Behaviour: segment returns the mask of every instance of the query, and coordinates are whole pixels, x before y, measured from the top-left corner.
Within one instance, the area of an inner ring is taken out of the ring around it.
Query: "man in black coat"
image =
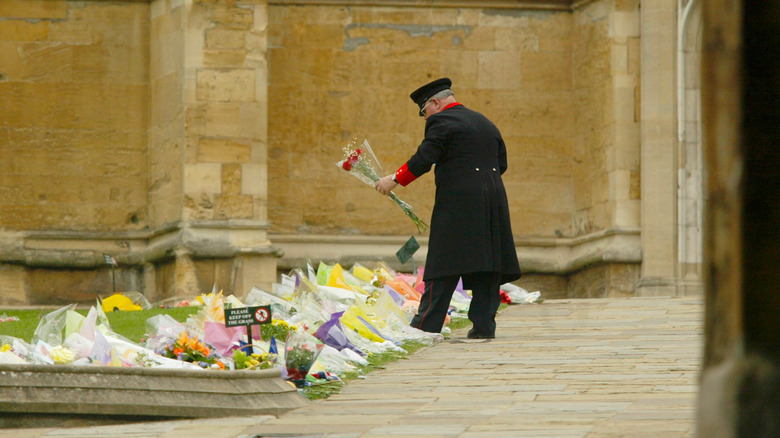
[[[429,246],[424,273],[425,289],[418,311],[411,323],[413,327],[429,332],[439,333],[442,328],[454,290],[462,277],[464,288],[473,291],[468,316],[474,326],[468,333],[469,338],[495,338],[495,315],[500,303],[499,285],[519,278],[521,273],[517,258],[511,227],[507,197],[501,176],[507,169],[506,148],[499,130],[483,115],[467,108],[456,101],[449,78],[442,78],[425,85],[411,93],[410,97],[419,107],[420,115],[426,119],[425,137],[414,155],[394,173],[380,179],[375,186],[380,193],[387,195],[399,184],[406,186],[435,166],[436,193],[430,228]]]

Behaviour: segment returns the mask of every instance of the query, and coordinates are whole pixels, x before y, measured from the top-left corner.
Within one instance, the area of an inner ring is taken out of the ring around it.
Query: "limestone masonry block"
[[[637,11],[640,5],[640,0],[615,0],[615,10],[622,11]]]
[[[494,51],[479,52],[479,72],[478,87],[484,89],[513,89],[517,88],[518,82],[522,81],[521,74],[521,55],[516,52]]]
[[[205,193],[201,193],[200,196],[193,197],[185,195],[183,199],[183,213],[176,211],[178,213],[186,220],[207,220],[214,219],[214,196]]]
[[[211,49],[239,49],[245,47],[245,38],[246,32],[242,30],[219,28],[206,29],[206,48]]]
[[[39,83],[44,82],[70,82],[74,79],[73,72],[74,66],[71,62],[74,56],[74,46],[48,43],[24,43],[18,45],[15,51],[20,61],[19,77],[9,76],[11,80],[15,79]],[[98,64],[95,68],[99,70],[102,66]]]
[[[610,198],[618,201],[629,199],[630,179],[630,172],[626,170],[614,170],[609,173]]]
[[[247,57],[247,49],[220,49],[212,50],[206,49],[203,54],[204,67],[220,67],[224,68],[228,67],[237,68],[245,67],[245,61]]]
[[[242,164],[241,193],[247,195],[264,198],[267,196],[267,188],[268,184],[267,179],[267,166],[258,164]]]
[[[250,102],[255,100],[255,75],[254,70],[248,69],[230,69],[226,70],[218,69],[202,69],[197,72],[197,97],[199,101],[236,102]]]
[[[155,78],[152,83],[150,123],[154,126],[167,126],[177,120],[181,115],[183,107],[183,97],[182,90],[180,86],[181,78],[180,74],[176,72]]]
[[[216,163],[197,163],[193,164],[184,164],[184,194],[213,193],[221,193],[221,165]]]
[[[0,41],[40,41],[48,39],[50,21],[40,21],[36,22],[3,20],[5,21],[0,21]]]
[[[570,90],[572,87],[572,79],[571,70],[572,60],[569,52],[533,52],[533,53],[522,53],[521,80],[521,88],[537,90]]]
[[[621,227],[638,227],[641,223],[641,205],[639,200],[624,200],[615,202],[614,221],[616,226]]]
[[[242,178],[241,171],[241,167],[239,164],[231,163],[231,164],[222,164],[222,193],[228,195],[237,195],[241,193]]]
[[[245,141],[231,139],[213,138],[200,138],[198,145],[197,161],[202,162],[227,163],[245,163],[249,161],[250,155],[250,144]]]
[[[239,8],[226,5],[220,5],[213,7],[211,13],[211,21],[223,27],[231,29],[237,29],[246,30],[252,27],[254,19],[254,15],[252,9]]]
[[[242,195],[234,195],[221,195],[216,197],[215,214],[215,219],[250,219],[254,217],[254,202],[252,196]]]
[[[241,107],[239,103],[229,102],[211,102],[194,105],[189,105],[186,110],[187,116],[188,133],[199,135],[219,137],[241,137],[246,135],[237,122],[240,118]]]
[[[609,33],[611,37],[636,37],[640,35],[640,27],[639,12],[614,12],[609,15]]]
[[[20,18],[27,19],[63,19],[67,18],[68,10],[68,2],[64,0],[5,0],[0,3],[0,16],[18,19]]]
[[[618,43],[614,43],[611,48],[611,61],[612,73],[617,74],[626,73],[628,70],[628,49],[627,44]]]
[[[25,288],[26,280],[25,281],[26,273],[24,266],[0,264],[0,303],[7,304],[25,304],[27,300]]]
[[[268,125],[262,121],[267,120],[268,114],[267,106],[266,102],[242,102],[239,107],[239,116],[235,124],[235,132],[234,136],[241,137],[263,142],[267,141],[268,131]]]
[[[479,26],[500,27],[511,27],[520,29],[529,27],[530,21],[531,21],[530,14],[525,13],[522,11],[504,10],[494,9],[486,9],[481,11],[479,19]]]

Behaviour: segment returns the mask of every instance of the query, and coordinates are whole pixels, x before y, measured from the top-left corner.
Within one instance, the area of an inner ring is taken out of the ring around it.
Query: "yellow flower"
[[[1,348],[0,346],[0,352],[4,352],[9,351],[13,348],[12,347],[10,344],[3,344]]]
[[[267,352],[263,352],[259,354],[257,353],[252,353],[251,356],[256,359],[260,361],[266,361],[269,355]]]
[[[186,346],[187,343],[189,338],[188,335],[189,334],[185,331],[183,331],[180,335],[177,341],[177,344],[181,345],[182,347]]]
[[[52,348],[50,352],[51,357],[56,363],[65,364],[69,363],[73,361],[75,357],[75,353],[71,350],[65,347],[61,346],[57,346]]]

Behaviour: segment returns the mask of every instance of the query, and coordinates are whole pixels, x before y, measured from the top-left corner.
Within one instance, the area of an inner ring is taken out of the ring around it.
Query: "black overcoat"
[[[407,164],[409,171],[418,177],[429,171],[435,163],[436,193],[430,228],[430,237],[424,276],[424,280],[453,275],[461,275],[473,272],[501,272],[503,283],[517,279],[521,274],[512,233],[507,197],[501,175],[508,169],[505,144],[497,127],[483,115],[458,104],[431,116],[426,121],[425,138]]]

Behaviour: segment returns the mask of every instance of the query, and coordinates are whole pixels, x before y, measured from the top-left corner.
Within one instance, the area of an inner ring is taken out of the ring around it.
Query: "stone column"
[[[27,298],[25,293],[26,277],[26,272],[23,266],[10,264],[0,264],[0,299],[3,304],[26,304]]]
[[[637,295],[676,295],[676,237],[677,223],[676,216],[677,200],[676,193],[677,167],[676,110],[675,62],[676,56],[676,0],[648,0],[641,3],[640,19],[642,64],[641,79],[641,213],[643,260]]]
[[[178,233],[179,246],[187,251],[177,252],[175,274],[168,292],[182,292],[186,289],[201,288],[197,292],[210,291],[213,284],[222,281],[216,287],[243,297],[253,285],[269,288],[275,278],[276,252],[268,240],[266,163],[267,135],[267,84],[266,45],[267,4],[264,0],[228,1],[211,1],[191,0],[169,1],[157,0],[152,3],[153,34],[152,41],[152,122],[150,139],[152,220],[157,227],[176,221],[181,225],[170,232]],[[196,285],[182,279],[197,277]],[[218,271],[236,273],[232,275],[218,275]]]
[[[609,181],[609,197],[612,208],[612,225],[618,228],[635,228],[640,226],[640,127],[639,123],[640,57],[640,17],[638,2],[616,2],[615,9],[609,13],[609,35],[611,42],[611,64],[614,128],[613,138],[614,142],[608,150],[606,162]]]

